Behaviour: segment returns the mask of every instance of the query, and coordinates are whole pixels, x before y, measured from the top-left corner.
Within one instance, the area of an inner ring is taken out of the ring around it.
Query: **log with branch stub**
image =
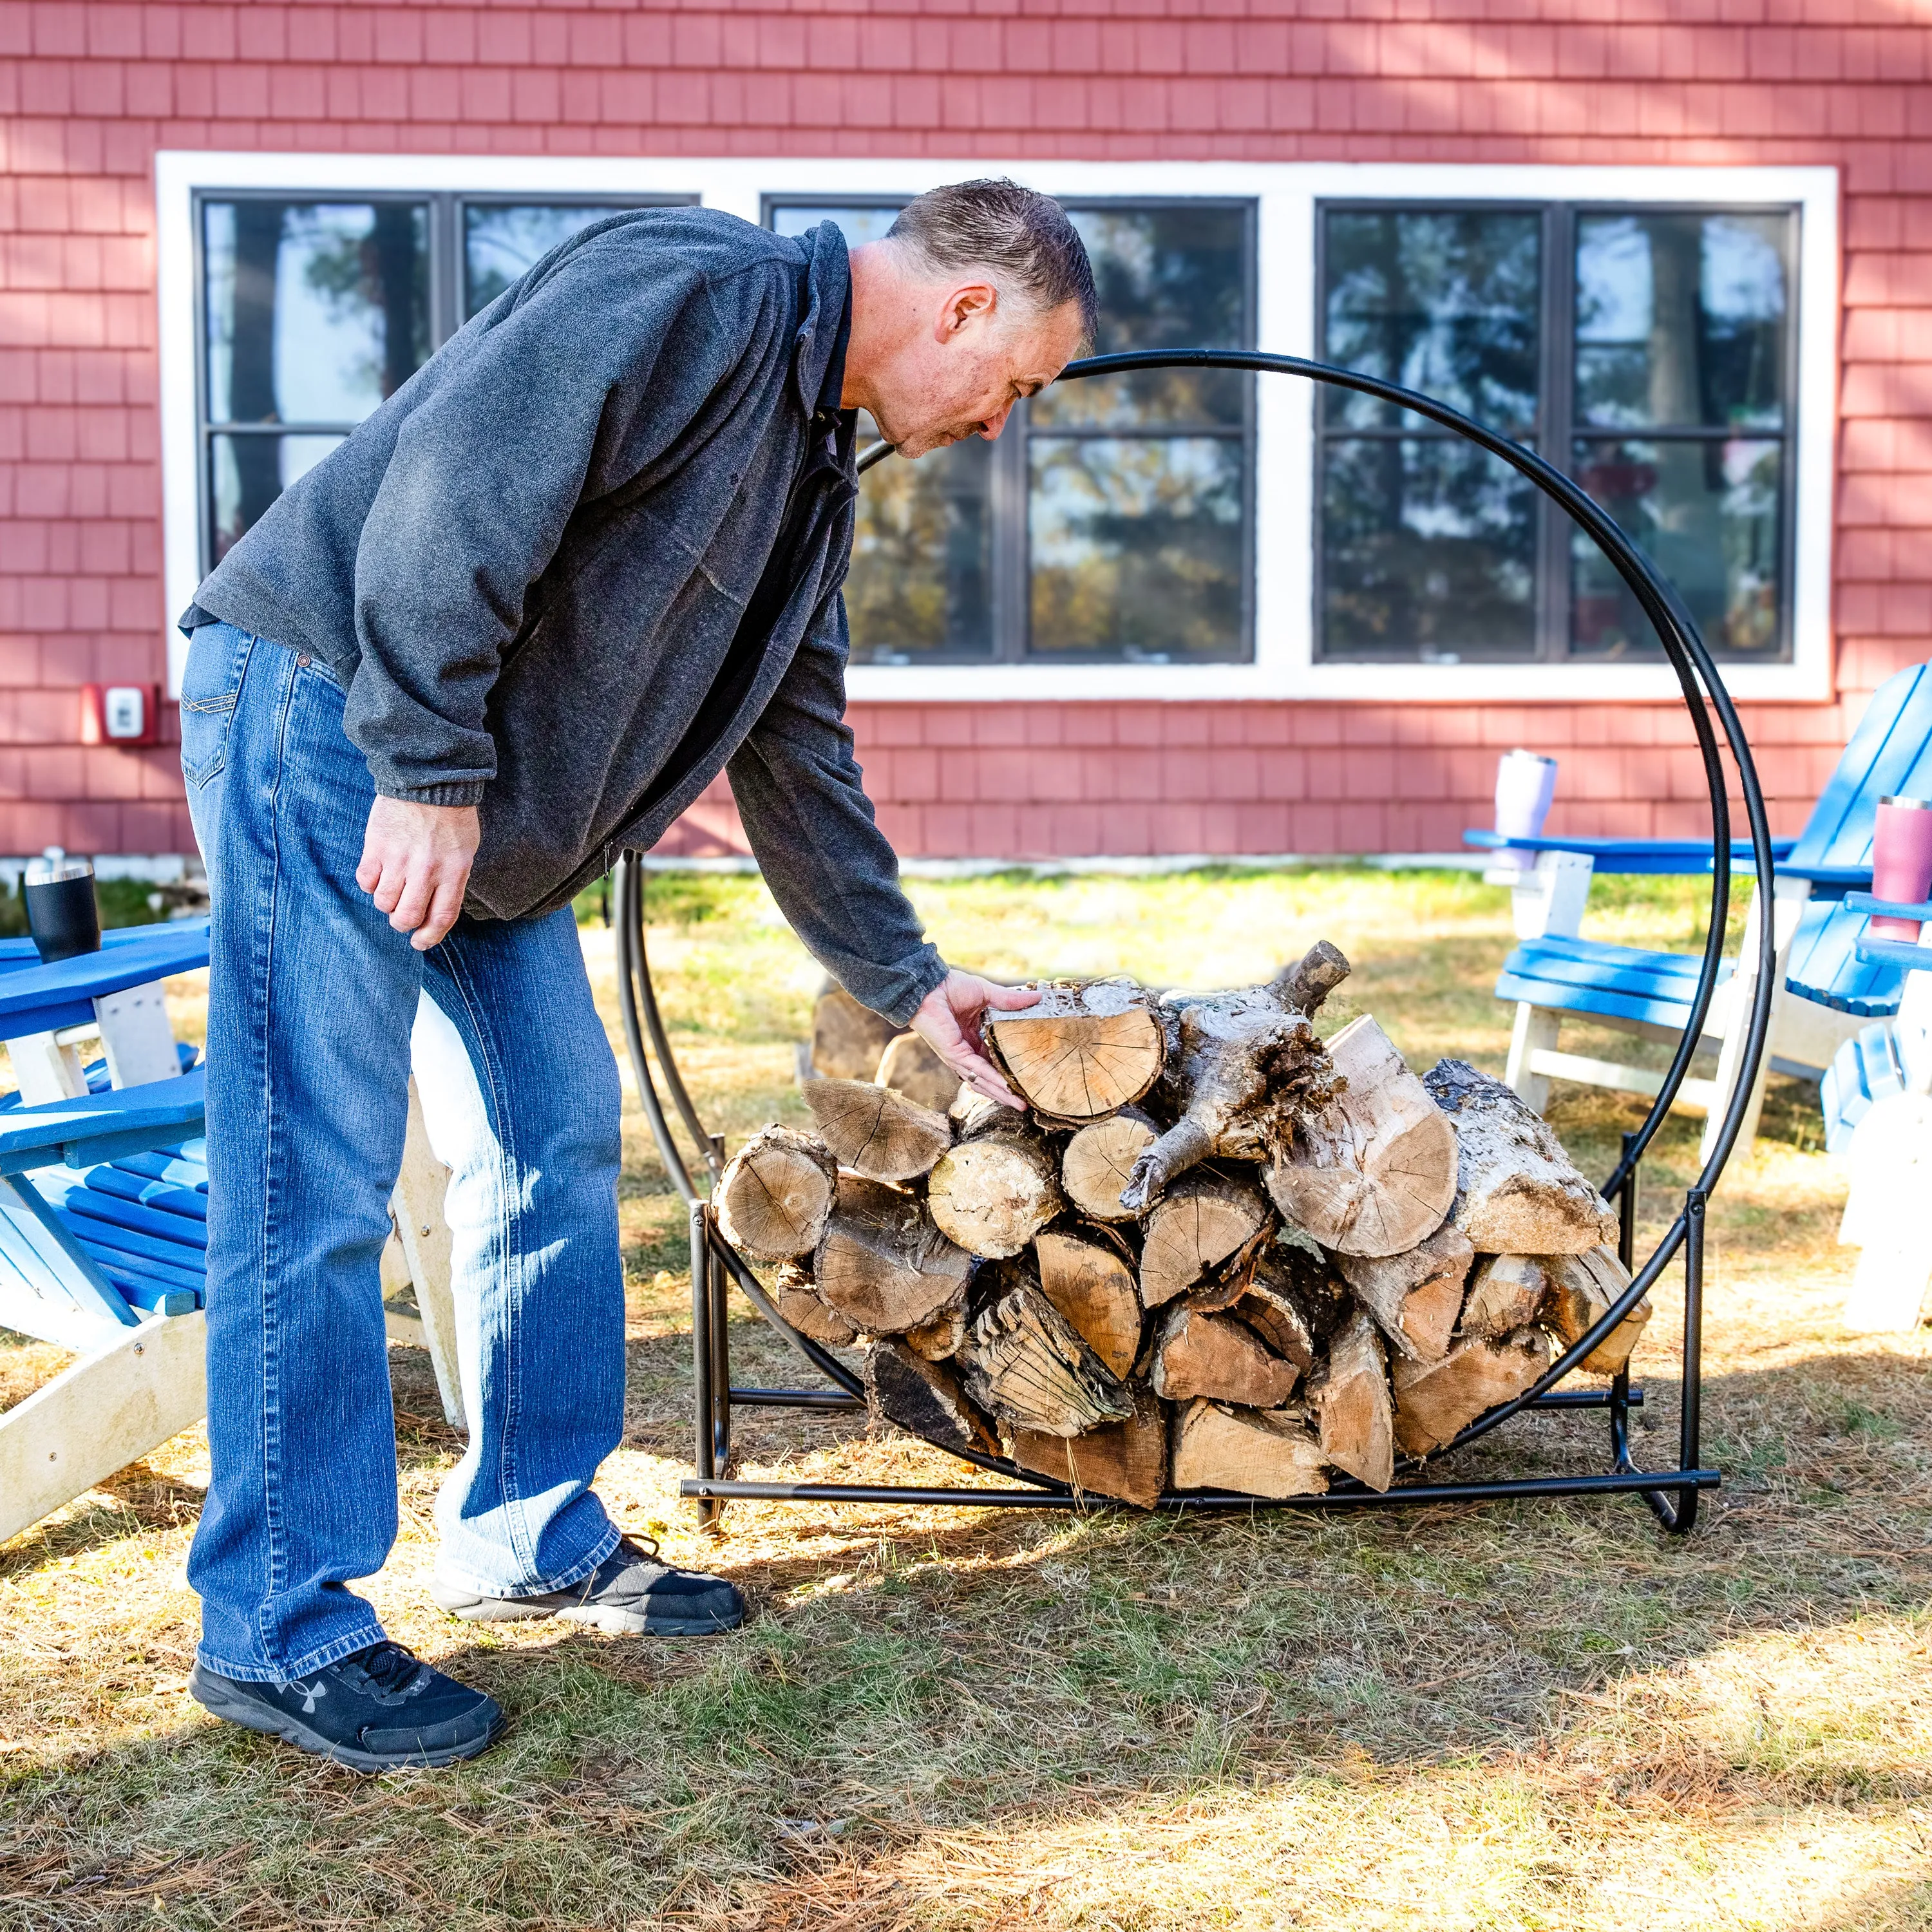
[[[1232,1408],[1202,1398],[1174,1410],[1172,1442],[1172,1479],[1174,1489],[1228,1491],[1275,1498],[1324,1492],[1328,1487],[1321,1444],[1309,1430],[1304,1418],[1294,1411],[1263,1412]]]
[[[974,1317],[958,1357],[967,1393],[980,1407],[1014,1426],[1061,1437],[1074,1437],[1132,1414],[1132,1401],[1125,1387],[1039,1289],[1023,1284],[1012,1288]]]
[[[1544,1264],[1537,1258],[1516,1254],[1481,1257],[1472,1272],[1457,1331],[1458,1340],[1474,1337],[1498,1339],[1535,1322],[1542,1308],[1550,1286]]]
[[[982,1258],[999,1259],[1019,1254],[1034,1236],[1062,1210],[1056,1150],[1030,1122],[1009,1109],[1000,1109],[988,1125],[956,1146],[935,1165],[927,1178],[927,1204],[936,1226],[962,1247]]]
[[[1155,1392],[1166,1400],[1178,1402],[1204,1397],[1246,1408],[1276,1409],[1288,1401],[1301,1377],[1298,1368],[1271,1354],[1253,1330],[1232,1314],[1200,1312],[1184,1304],[1172,1307],[1163,1319],[1153,1358],[1151,1381]]]
[[[1070,1138],[1062,1154],[1061,1180],[1068,1200],[1079,1212],[1098,1222],[1115,1222],[1133,1220],[1136,1213],[1121,1200],[1136,1162],[1157,1137],[1159,1130],[1144,1114],[1130,1107],[1104,1120],[1082,1127]]]
[[[1372,1017],[1363,1015],[1328,1042],[1328,1056],[1342,1084],[1331,1102],[1316,1117],[1303,1120],[1292,1143],[1270,1162],[1267,1177],[1268,1188],[1280,1210],[1324,1247],[1345,1254],[1378,1256],[1402,1252],[1421,1242],[1441,1224],[1454,1200],[1457,1171],[1455,1133],[1437,1106]]]
[[[1018,1092],[1048,1124],[1073,1126],[1100,1120],[1142,1098],[1161,1072],[1164,1042],[1150,994],[1128,981],[1042,986],[1035,1006],[1000,1014],[982,1028],[989,1054]]]
[[[868,1404],[874,1414],[943,1448],[992,1454],[998,1449],[994,1436],[964,1394],[958,1377],[950,1365],[925,1359],[898,1339],[876,1340],[867,1352],[862,1376]]]
[[[862,1331],[872,1335],[895,1335],[928,1325],[948,1306],[964,1304],[972,1258],[939,1232],[919,1200],[876,1182],[842,1175],[837,1200],[817,1252],[813,1270],[820,1298]]]
[[[1475,1339],[1456,1343],[1442,1360],[1426,1364],[1397,1361],[1393,1372],[1397,1442],[1407,1454],[1421,1456],[1440,1448],[1490,1409],[1523,1393],[1549,1366],[1552,1358],[1548,1338],[1538,1329],[1526,1329],[1498,1340]]]
[[[914,1102],[892,1090],[869,1082],[812,1080],[802,1083],[801,1090],[822,1139],[841,1166],[868,1178],[884,1181],[905,1181],[928,1173],[952,1144],[952,1129],[946,1115]]]
[[[1454,1123],[1460,1154],[1454,1220],[1480,1252],[1537,1255],[1585,1252],[1616,1238],[1615,1212],[1570,1161],[1556,1134],[1510,1088],[1462,1061],[1444,1059],[1424,1076],[1424,1085]]]
[[[1041,1290],[1116,1376],[1126,1379],[1139,1354],[1143,1313],[1132,1262],[1113,1243],[1096,1234],[1048,1230],[1037,1235],[1034,1246]]]
[[[1167,1046],[1162,1095],[1180,1118],[1138,1157],[1122,1198],[1126,1207],[1143,1210],[1186,1171],[1209,1158],[1262,1160],[1288,1142],[1299,1115],[1327,1100],[1330,1072],[1310,1016],[1348,968],[1341,955],[1324,941],[1265,986],[1192,998],[1168,998],[1161,1006]]]
[[[1168,1409],[1160,1400],[1144,1388],[1132,1392],[1133,1414],[1124,1420],[1102,1425],[1076,1438],[1066,1438],[1020,1427],[1012,1431],[1011,1456],[1018,1467],[1068,1484],[1079,1491],[1110,1497],[1148,1509],[1154,1508],[1166,1490],[1168,1448]]]
[[[1327,1360],[1310,1382],[1307,1396],[1318,1419],[1321,1446],[1326,1460],[1378,1491],[1386,1491],[1393,1480],[1394,1448],[1394,1415],[1385,1350],[1377,1327],[1365,1312],[1358,1310],[1332,1339]]]
[[[1604,1244],[1582,1254],[1540,1257],[1550,1285],[1544,1315],[1566,1350],[1582,1338],[1629,1286],[1632,1278],[1612,1247]],[[1613,1375],[1626,1366],[1652,1311],[1646,1294],[1581,1364],[1592,1372]]]
[[[1184,1176],[1147,1216],[1138,1281],[1142,1302],[1150,1310],[1192,1288],[1210,1273],[1244,1252],[1268,1229],[1270,1217],[1266,1202],[1253,1184],[1213,1171],[1197,1170]]]
[[[1340,1256],[1340,1270],[1356,1298],[1376,1321],[1389,1340],[1405,1358],[1417,1361],[1438,1360],[1450,1345],[1463,1303],[1466,1280],[1474,1259],[1474,1250],[1466,1237],[1452,1225],[1445,1225],[1406,1253],[1384,1257]]]
[[[832,1205],[837,1179],[837,1163],[818,1139],[773,1124],[764,1128],[727,1164],[716,1190],[721,1229],[734,1246],[754,1259],[787,1261],[815,1249]]]
[[[922,1036],[910,1031],[897,1036],[885,1046],[873,1078],[878,1085],[892,1090],[918,1106],[944,1114],[959,1093],[961,1078]]]

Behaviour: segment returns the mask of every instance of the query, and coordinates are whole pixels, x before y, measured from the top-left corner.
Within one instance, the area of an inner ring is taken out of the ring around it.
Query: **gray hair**
[[[1054,200],[1004,178],[983,178],[942,186],[915,198],[899,212],[887,238],[914,249],[930,267],[943,273],[982,266],[1009,283],[1041,311],[1051,314],[1070,302],[1078,304],[1084,339],[1091,341],[1097,324],[1097,299],[1093,272],[1084,243],[1065,212]]]

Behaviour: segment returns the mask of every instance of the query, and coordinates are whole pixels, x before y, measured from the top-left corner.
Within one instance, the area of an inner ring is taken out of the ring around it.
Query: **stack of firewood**
[[[988,1050],[1029,1107],[1021,1114],[960,1088],[912,1036],[874,1037],[874,1078],[810,1077],[803,1085],[816,1132],[767,1126],[730,1162],[718,1190],[722,1230],[747,1256],[779,1264],[774,1295],[788,1321],[823,1345],[863,1346],[865,1387],[875,1415],[946,1448],[1006,1454],[1020,1467],[1144,1507],[1167,1490],[1217,1490],[1276,1497],[1325,1490],[1332,1470],[1386,1490],[1400,1456],[1426,1456],[1493,1406],[1522,1392],[1628,1284],[1614,1249],[1615,1216],[1544,1123],[1508,1089],[1463,1062],[1444,1060],[1418,1079],[1371,1017],[1357,1018],[1324,1042],[1312,1016],[1349,968],[1325,942],[1264,986],[1199,997],[1155,994],[1125,980],[1043,985],[1037,1005],[991,1021]],[[838,998],[821,1001],[814,1065],[836,1060],[863,1029]],[[1624,1366],[1649,1311],[1640,1304],[1585,1364],[1606,1374]]]

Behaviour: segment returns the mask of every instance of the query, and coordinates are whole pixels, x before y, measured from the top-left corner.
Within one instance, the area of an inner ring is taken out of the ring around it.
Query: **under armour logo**
[[[311,1685],[299,1686],[304,1693],[304,1714],[313,1714],[316,1709],[317,1700],[326,1696],[327,1694],[326,1684],[320,1678]]]

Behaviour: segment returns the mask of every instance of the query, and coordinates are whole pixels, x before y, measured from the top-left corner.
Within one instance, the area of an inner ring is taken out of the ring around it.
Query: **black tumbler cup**
[[[101,949],[100,927],[93,868],[87,861],[48,857],[30,862],[22,887],[28,922],[40,960],[49,964]]]

